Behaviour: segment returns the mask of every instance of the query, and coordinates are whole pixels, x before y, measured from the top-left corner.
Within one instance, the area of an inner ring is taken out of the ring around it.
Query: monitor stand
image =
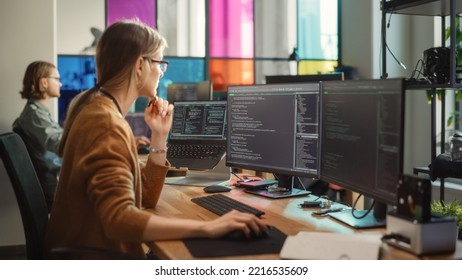
[[[349,209],[348,211],[334,212],[327,214],[331,217],[349,226],[357,229],[372,228],[377,228],[386,227],[386,211],[388,205],[376,202],[375,203],[373,211],[369,213],[364,217],[360,219],[356,217],[361,217],[365,214],[367,210],[354,210],[355,215],[354,217]]]
[[[304,196],[308,195],[312,192],[300,189],[294,187],[294,183],[296,178],[295,176],[279,175],[277,184],[265,186],[264,188],[252,189],[248,188],[244,190],[245,192],[257,195],[274,199],[293,197]]]
[[[217,165],[213,169],[207,170],[187,170],[186,176],[174,177],[166,177],[165,184],[173,185],[198,186],[202,187],[219,184],[220,185],[227,185],[229,182],[231,174],[230,168],[226,166],[226,159],[224,156]]]

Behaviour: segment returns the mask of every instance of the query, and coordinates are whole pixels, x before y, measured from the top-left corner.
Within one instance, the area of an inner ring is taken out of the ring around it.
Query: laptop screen
[[[226,140],[226,101],[176,101],[174,104],[175,108],[173,118],[173,122],[169,137],[169,141],[182,140]]]

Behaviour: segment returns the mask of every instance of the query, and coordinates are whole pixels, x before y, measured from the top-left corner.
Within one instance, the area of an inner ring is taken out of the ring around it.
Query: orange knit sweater
[[[142,247],[142,235],[151,213],[144,209],[153,208],[157,204],[169,166],[168,162],[163,166],[159,166],[148,160],[145,166],[138,159],[135,140],[129,125],[118,111],[112,100],[102,96],[96,96],[79,114],[74,123],[69,134],[63,157],[63,162],[49,224],[46,240],[46,246],[48,250],[56,247],[72,247],[81,246],[102,248],[125,253],[141,258],[145,256]]]

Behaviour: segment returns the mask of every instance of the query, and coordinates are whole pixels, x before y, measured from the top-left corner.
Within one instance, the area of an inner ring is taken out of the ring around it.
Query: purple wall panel
[[[107,0],[107,6],[106,4],[107,13],[107,17],[106,22],[107,26],[108,26],[118,20],[123,19],[128,19],[136,17],[141,21],[154,28],[156,27],[156,0]]]

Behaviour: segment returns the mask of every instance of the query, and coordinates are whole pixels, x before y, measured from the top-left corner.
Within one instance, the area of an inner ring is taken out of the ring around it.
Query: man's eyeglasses
[[[159,65],[160,70],[164,73],[167,71],[168,66],[169,62],[168,61],[158,60],[148,57],[143,57],[143,58],[148,60],[152,63],[158,63]]]
[[[58,81],[59,83],[60,81],[60,77],[49,76],[46,78],[54,79]]]

